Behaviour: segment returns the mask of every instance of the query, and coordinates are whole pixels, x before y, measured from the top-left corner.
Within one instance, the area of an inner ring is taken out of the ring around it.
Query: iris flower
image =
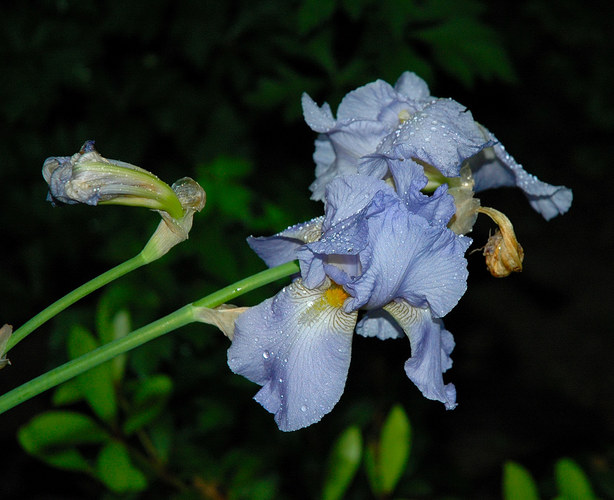
[[[393,87],[380,79],[348,93],[340,103],[335,120],[327,102],[320,107],[305,93],[302,99],[305,120],[312,130],[321,133],[315,144],[316,179],[310,187],[313,193],[312,199],[322,200],[326,186],[335,176],[361,172],[383,178],[386,174],[386,161],[398,159],[414,161],[424,166],[429,177],[453,178],[460,176],[461,168],[466,164],[470,166],[475,192],[505,186],[515,186],[523,191],[532,207],[548,220],[569,210],[572,199],[571,190],[565,187],[546,184],[524,170],[505,149],[492,133],[474,120],[470,112],[455,100],[431,97],[427,84],[414,73],[404,72]]]
[[[549,185],[528,174],[505,150],[492,133],[473,119],[472,114],[456,101],[432,97],[426,83],[414,74],[406,71],[393,86],[379,80],[351,92],[342,100],[335,119],[328,104],[319,106],[305,93],[302,100],[305,121],[318,134],[315,151],[316,179],[310,187],[313,199],[325,203],[325,216],[289,228],[273,237],[249,238],[248,243],[270,267],[299,259],[300,276],[270,299],[244,311],[236,311],[227,335],[233,340],[227,357],[231,370],[262,386],[254,398],[273,414],[280,429],[288,432],[316,423],[334,407],[343,393],[349,366],[353,333],[383,339],[408,336],[412,354],[405,364],[405,373],[426,398],[442,402],[448,410],[456,406],[455,386],[443,382],[443,373],[452,366],[453,335],[445,329],[442,319],[455,306],[466,290],[467,270],[464,254],[472,241],[467,237],[479,213],[485,213],[500,227],[484,248],[487,264],[493,276],[501,277],[522,269],[524,253],[505,214],[485,206],[473,195],[484,189],[506,186],[520,187],[534,209],[548,219],[568,211],[573,195],[567,187]]]
[[[241,314],[235,322],[234,337],[228,352],[228,362],[231,369],[262,386],[254,398],[274,415],[280,430],[296,430],[318,421],[335,406],[343,392],[350,362],[352,338],[360,310],[367,311],[356,329],[359,334],[384,339],[408,335],[411,346],[411,356],[405,364],[405,372],[427,398],[440,401],[449,409],[456,407],[456,393],[453,384],[444,384],[442,375],[452,364],[450,357],[455,342],[440,319],[454,307],[466,289],[467,270],[464,254],[471,241],[445,227],[455,210],[453,198],[442,185],[431,197],[419,192],[428,183],[422,168],[414,164],[396,173],[396,182],[409,187],[402,197],[387,183],[373,177],[358,174],[334,178],[325,190],[326,216],[290,228],[272,237],[249,238],[250,245],[270,267],[298,258],[302,275],[275,296]]]

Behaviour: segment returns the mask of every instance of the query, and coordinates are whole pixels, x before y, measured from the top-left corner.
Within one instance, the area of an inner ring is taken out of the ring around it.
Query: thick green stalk
[[[14,332],[8,341],[6,352],[8,351],[32,332],[53,317],[77,301],[112,281],[150,262],[141,253],[136,256],[118,265],[77,288],[52,304],[32,318]]]
[[[70,379],[118,355],[128,351],[185,325],[195,321],[194,313],[197,307],[215,307],[221,304],[250,291],[298,272],[299,268],[297,262],[291,262],[261,272],[237,282],[193,303],[189,304],[174,312],[162,318],[132,332],[125,337],[115,340],[64,364],[12,390],[0,397],[0,414],[33,397]]]

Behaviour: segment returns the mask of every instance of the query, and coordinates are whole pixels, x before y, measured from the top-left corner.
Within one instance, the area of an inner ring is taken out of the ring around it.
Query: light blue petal
[[[336,177],[338,171],[336,163],[336,157],[332,143],[326,135],[321,134],[315,142],[315,150],[313,157],[316,164],[316,171],[315,169],[316,178],[309,188],[312,192],[311,200],[320,201],[324,200],[326,185]]]
[[[316,171],[316,180],[310,187],[313,193],[311,198],[315,200],[323,200],[325,186],[336,176],[357,174],[358,164],[362,156],[374,152],[377,146],[387,132],[384,124],[379,122],[366,120],[360,120],[339,124],[316,141],[317,166]]]
[[[401,75],[395,84],[394,89],[399,93],[414,101],[421,102],[427,102],[432,100],[428,86],[425,81],[415,74],[415,73],[407,71]]]
[[[433,320],[428,310],[414,308],[404,302],[394,302],[384,307],[398,322],[410,339],[411,351],[411,357],[405,364],[405,371],[410,380],[415,384],[426,398],[444,403],[446,409],[453,409],[457,406],[456,399],[456,391],[453,384],[444,384],[442,374],[453,364],[450,355],[454,347],[454,342],[451,333],[444,329],[442,320]]]
[[[393,189],[385,182],[376,178],[364,175],[353,175],[349,176],[340,176],[330,183],[326,191],[326,200],[325,219],[322,226],[324,232],[337,225],[361,211],[370,204],[372,204],[376,193],[381,192],[391,197],[396,197]]]
[[[533,208],[547,220],[551,219],[556,216],[567,212],[571,205],[573,197],[571,189],[564,186],[555,186],[542,182],[536,177],[526,172],[487,129],[482,128],[486,136],[491,140],[496,142],[494,146],[485,150],[470,162],[474,178],[476,192],[488,189],[506,186],[514,186],[519,188],[524,192]]]
[[[350,278],[359,274],[360,268],[359,253],[365,250],[368,240],[367,236],[368,232],[367,224],[362,213],[356,214],[324,233],[318,241],[303,246],[296,252],[300,263],[301,274],[307,287],[312,288],[319,286],[323,283],[327,273],[337,284],[345,284]],[[334,264],[333,269],[327,266]]]
[[[255,237],[251,236],[247,238],[248,244],[269,267],[274,267],[297,259],[297,250],[307,242],[314,241],[320,237],[323,217],[319,217],[309,221],[292,226],[281,232],[273,236],[267,237]]]
[[[392,134],[385,139],[377,149],[377,153],[390,153],[395,147],[402,146],[405,158],[417,159],[435,167],[447,177],[453,177],[458,176],[463,162],[478,153],[483,149],[494,143],[485,139],[469,111],[464,107],[452,99],[437,99],[415,114],[403,124],[396,134]]]
[[[319,240],[301,247],[297,252],[305,285],[311,288],[321,285],[327,275],[337,283],[343,285],[361,273],[363,261],[369,260],[372,252],[368,246],[369,240],[368,219],[386,210],[388,206],[401,202],[393,189],[384,182],[367,176],[354,175],[335,178],[327,188],[326,211],[322,236]]]
[[[332,114],[329,104],[325,102],[320,108],[307,93],[303,93],[302,98],[302,104],[304,117],[306,122],[312,130],[322,133],[327,131],[334,127],[336,122]]]
[[[397,193],[404,202],[410,212],[422,216],[432,224],[446,225],[457,210],[452,195],[447,194],[447,185],[440,186],[430,195],[423,194],[421,190],[427,185],[428,180],[424,173],[424,168],[412,160],[402,158],[403,147],[396,149],[393,153],[397,158],[392,158],[385,155],[374,155],[366,161],[378,162],[383,160],[386,164],[388,170],[393,177]]]
[[[343,98],[338,108],[337,117],[339,121],[356,120],[376,120],[380,119],[380,114],[383,108],[398,100],[398,95],[394,90],[391,85],[384,81],[379,79],[374,82],[369,83],[350,92]]]
[[[266,409],[275,415],[275,420],[282,431],[292,431],[311,425],[331,411],[343,393],[351,356],[351,341],[357,313],[346,314],[339,308],[331,306],[326,299],[326,288],[309,290],[299,280],[281,290],[276,296],[245,312],[236,320],[234,339],[228,351],[228,363],[231,370],[262,386],[254,398]]]
[[[388,312],[383,309],[375,309],[377,310],[368,311],[358,323],[356,327],[356,333],[365,337],[376,337],[382,340],[401,338],[405,336],[404,331]]]
[[[452,309],[466,290],[467,269],[464,254],[471,241],[469,238],[456,235],[445,227],[431,225],[422,217],[409,213],[403,204],[399,203],[397,207],[391,206],[384,212],[369,219],[369,246],[372,252],[369,259],[362,259],[363,275],[344,286],[353,298],[346,302],[345,307],[347,311],[363,307],[370,309],[382,307],[394,299],[404,298],[414,307],[429,307],[436,317],[442,317]]]

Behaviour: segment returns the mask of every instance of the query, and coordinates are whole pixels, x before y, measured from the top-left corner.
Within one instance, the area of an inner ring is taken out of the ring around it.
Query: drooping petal
[[[457,406],[456,399],[456,391],[453,384],[444,384],[442,374],[452,366],[450,355],[454,347],[454,341],[451,333],[444,329],[442,320],[433,319],[428,309],[422,309],[416,308],[403,301],[394,301],[383,308],[390,313],[400,325],[409,337],[411,348],[411,356],[405,364],[405,370],[408,377],[420,390],[426,398],[444,403],[446,409],[453,409]]]
[[[369,309],[380,308],[394,299],[403,298],[416,307],[430,307],[435,317],[442,317],[452,309],[466,290],[467,269],[464,254],[471,241],[469,238],[457,235],[445,227],[431,225],[422,217],[409,213],[404,205],[399,202],[396,206],[392,205],[383,212],[369,219],[369,246],[371,253],[368,259],[363,259],[363,274],[345,286],[352,297],[346,304],[346,310],[353,310],[362,307]]]
[[[514,186],[520,188],[525,194],[533,208],[547,220],[551,219],[556,216],[567,212],[571,205],[573,197],[571,189],[564,186],[554,186],[543,182],[533,175],[526,172],[487,129],[480,127],[485,136],[496,144],[485,150],[479,155],[471,160],[471,167],[475,183],[475,191],[507,186]]]
[[[405,336],[404,331],[388,312],[383,309],[375,309],[367,312],[359,322],[356,327],[356,333],[365,337],[376,337],[382,340],[401,338]]]
[[[450,177],[458,176],[463,162],[494,143],[484,137],[469,111],[457,102],[451,99],[437,99],[409,118],[400,128],[396,134],[389,135],[377,148],[377,153],[387,154],[397,146],[404,146],[404,157],[419,160],[436,168],[445,176]]]
[[[339,400],[344,389],[351,353],[351,341],[357,313],[346,314],[335,301],[335,296],[330,294],[330,281],[319,289],[307,289],[298,279],[276,295],[244,313],[236,320],[234,340],[228,351],[228,363],[231,370],[262,386],[254,398],[273,414],[280,429],[284,431],[296,430],[317,422],[332,409]]]
[[[317,240],[320,237],[323,217],[319,217],[309,221],[292,226],[281,232],[273,236],[267,237],[255,237],[251,236],[247,238],[248,244],[269,267],[274,267],[297,259],[297,250],[303,245],[308,242]]]

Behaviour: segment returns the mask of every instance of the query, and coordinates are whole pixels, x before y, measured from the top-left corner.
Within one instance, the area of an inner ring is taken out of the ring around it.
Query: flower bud
[[[191,228],[194,214],[204,207],[206,199],[205,191],[197,182],[187,177],[180,179],[170,187],[153,174],[141,168],[122,161],[106,159],[95,150],[93,141],[86,141],[80,151],[71,157],[50,157],[44,162],[43,175],[49,186],[48,200],[55,204],[59,202],[69,204],[82,203],[90,205],[112,204],[144,207],[158,211],[163,219],[142,252],[145,259],[150,262],[159,258],[177,244],[187,239]]]
[[[51,157],[46,159],[43,166],[43,175],[49,186],[48,200],[54,203],[59,202],[69,204],[82,203],[90,205],[111,204],[138,206],[164,211],[176,218],[183,217],[183,208],[176,194],[168,185],[146,170],[122,161],[106,159],[99,154],[94,147],[94,141],[86,141],[80,151],[71,157]]]

